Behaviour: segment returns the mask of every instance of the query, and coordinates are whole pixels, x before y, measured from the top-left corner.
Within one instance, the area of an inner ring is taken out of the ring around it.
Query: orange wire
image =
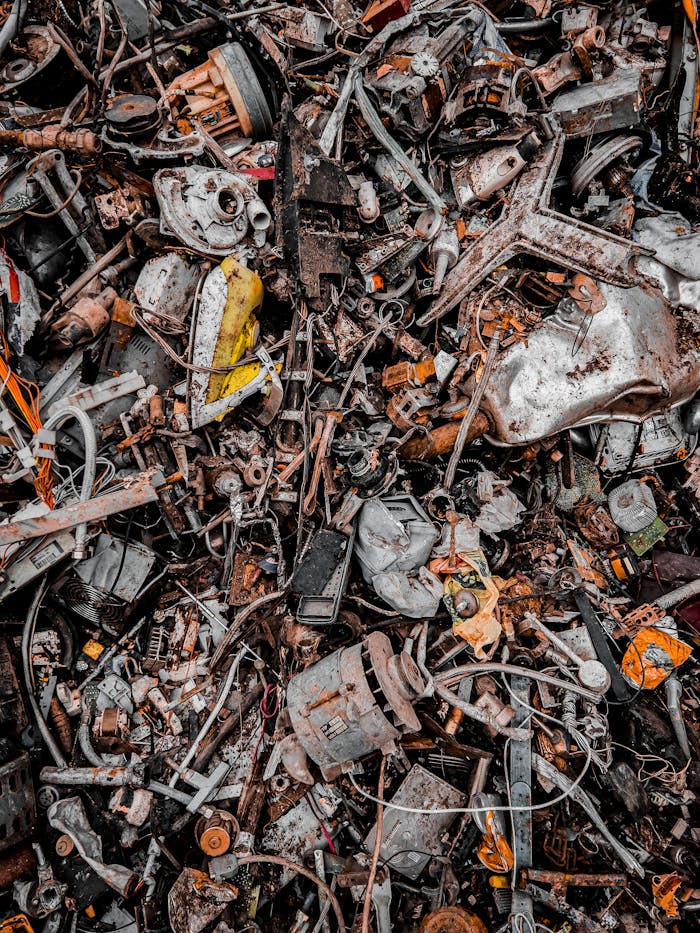
[[[6,388],[24,419],[35,435],[42,427],[40,412],[40,391],[37,385],[17,375],[11,368],[9,362],[9,348],[4,334],[0,331],[0,383]],[[34,483],[35,489],[40,498],[52,509],[54,504],[53,489],[54,479],[51,460],[41,456],[40,449],[37,458],[40,462]]]

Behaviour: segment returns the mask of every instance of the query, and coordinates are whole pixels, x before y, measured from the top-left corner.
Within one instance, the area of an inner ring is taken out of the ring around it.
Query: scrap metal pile
[[[697,1],[459,0],[318,0],[4,0],[0,10],[0,933],[195,933],[389,931],[682,933],[696,928],[700,902],[700,704],[693,651],[700,643],[700,93]]]

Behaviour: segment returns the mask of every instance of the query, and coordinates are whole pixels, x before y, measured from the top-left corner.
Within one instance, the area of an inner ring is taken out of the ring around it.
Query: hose
[[[22,27],[28,7],[28,0],[14,0],[12,8],[0,32],[0,56],[2,56],[7,48],[10,42],[15,39]]]
[[[491,672],[522,676],[545,683],[550,686],[574,693],[594,703],[600,702],[599,695],[573,682],[564,681],[539,671],[513,665],[488,661],[461,665],[439,674],[434,675],[435,686],[447,686],[458,682],[465,678]]]
[[[24,680],[29,701],[37,726],[58,768],[67,768],[67,762],[60,748],[50,731],[35,697],[31,666],[31,649],[38,613],[47,588],[47,582],[44,578],[29,608],[22,634],[21,651]]]
[[[695,596],[700,594],[700,579],[697,579],[668,593],[662,595],[655,600],[656,604],[663,609],[668,609],[690,597]]]
[[[359,73],[354,80],[354,96],[362,115],[375,139],[384,147],[411,179],[415,185],[431,206],[441,214],[446,210],[446,205],[444,200],[410,160],[402,148],[392,137],[383,124],[365,91],[362,77]]]
[[[61,426],[70,419],[75,419],[81,427],[85,443],[85,461],[80,498],[80,502],[87,502],[92,498],[96,472],[97,442],[94,426],[86,412],[75,406],[66,406],[47,419],[43,426],[47,430],[53,430]],[[77,526],[75,544],[72,556],[76,559],[82,559],[86,556],[87,548],[87,522]]]
[[[94,767],[104,767],[106,763],[104,759],[93,749],[90,739],[90,728],[88,719],[83,719],[78,729],[77,736],[78,745],[87,762]],[[90,711],[86,711],[88,718]]]
[[[530,20],[530,19],[513,20],[494,23],[495,27],[500,34],[517,34],[521,33],[526,34],[539,32],[549,27],[553,22],[552,18]]]

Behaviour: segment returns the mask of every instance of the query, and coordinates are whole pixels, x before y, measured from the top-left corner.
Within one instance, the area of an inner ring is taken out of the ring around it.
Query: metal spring
[[[66,606],[69,610],[93,623],[103,626],[120,622],[123,616],[124,606],[123,601],[88,584],[77,578],[73,578],[67,581],[62,590],[61,597]]]
[[[506,915],[511,912],[512,904],[512,891],[508,888],[499,888],[493,887],[492,891],[497,912],[501,915]]]
[[[158,664],[162,664],[167,661],[169,648],[169,633],[167,628],[163,625],[154,625],[150,632],[145,654],[146,658],[145,667],[151,668]]]

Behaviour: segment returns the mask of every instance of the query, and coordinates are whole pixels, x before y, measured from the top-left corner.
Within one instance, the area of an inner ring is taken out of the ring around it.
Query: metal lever
[[[391,883],[387,872],[387,877],[381,882],[375,881],[371,895],[371,899],[374,905],[375,909],[377,924],[377,933],[391,933],[392,929],[392,925],[390,915],[390,906],[392,898]]]

